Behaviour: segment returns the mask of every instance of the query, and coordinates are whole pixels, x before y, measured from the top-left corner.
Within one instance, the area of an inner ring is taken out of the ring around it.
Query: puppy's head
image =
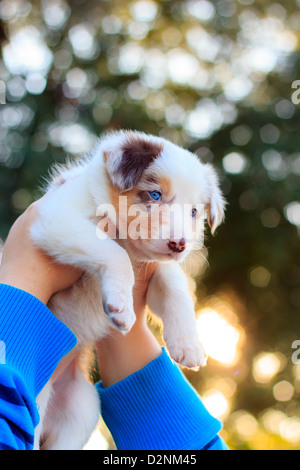
[[[203,164],[194,154],[164,139],[136,132],[121,132],[113,135],[103,143],[103,156],[109,181],[110,198],[118,216],[118,228],[122,237],[140,260],[158,260],[162,261],[173,260],[181,261],[192,251],[199,247],[202,243],[204,228],[204,219],[206,219],[213,233],[224,218],[224,200],[219,189],[217,175],[211,166]]]

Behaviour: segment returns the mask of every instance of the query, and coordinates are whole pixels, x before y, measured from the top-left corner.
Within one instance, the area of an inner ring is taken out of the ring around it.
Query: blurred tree
[[[206,304],[222,313],[227,304],[236,315],[244,338],[239,362],[225,366],[214,360],[200,374],[186,373],[203,394],[219,376],[224,378],[218,385],[230,408],[219,415],[225,419],[225,435],[236,448],[258,448],[261,441],[268,447],[296,447],[300,445],[299,373],[291,361],[292,341],[300,337],[300,269],[299,265],[300,205],[300,163],[299,106],[291,101],[293,81],[300,79],[299,41],[300,27],[299,0],[282,4],[267,0],[222,0],[215,2],[204,0],[114,0],[110,1],[88,0],[1,0],[0,5],[2,56],[0,63],[0,79],[5,82],[7,105],[0,105],[0,236],[5,237],[13,221],[38,194],[38,189],[52,164],[89,151],[95,143],[97,136],[107,129],[130,128],[161,135],[196,152],[203,161],[212,162],[219,170],[222,187],[228,201],[226,222],[215,237],[207,237],[209,266],[197,281],[199,308]],[[280,366],[267,382],[258,382],[253,375],[253,360],[260,351],[272,352],[273,363],[278,352]],[[274,394],[273,384],[283,380],[291,384],[294,393],[287,401]],[[284,423],[276,429],[275,421]],[[288,432],[288,423],[295,431]]]

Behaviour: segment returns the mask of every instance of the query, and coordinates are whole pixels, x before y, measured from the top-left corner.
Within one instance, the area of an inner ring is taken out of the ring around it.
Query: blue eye
[[[158,191],[150,191],[149,193],[152,199],[156,200],[157,201],[161,199],[161,193]]]
[[[191,212],[191,216],[194,217],[196,216],[197,212],[198,212],[196,208],[193,208]]]

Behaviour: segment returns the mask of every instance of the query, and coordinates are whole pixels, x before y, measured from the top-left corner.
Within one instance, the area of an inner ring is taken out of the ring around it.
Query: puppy
[[[78,354],[64,373],[53,386],[48,383],[38,397],[41,420],[36,433],[36,448],[51,449],[81,449],[97,423],[99,414],[99,400],[94,388],[81,373],[80,362],[85,346],[108,334],[112,326],[126,334],[135,322],[133,303],[134,268],[138,269],[145,263],[157,263],[147,291],[147,304],[151,311],[162,319],[164,340],[172,358],[183,366],[197,369],[206,362],[206,355],[198,339],[193,302],[189,293],[187,279],[180,266],[186,256],[202,244],[204,219],[207,218],[212,233],[222,221],[224,214],[224,200],[220,191],[216,174],[210,165],[201,163],[195,155],[162,138],[133,131],[118,131],[104,136],[90,155],[72,164],[57,168],[47,188],[47,194],[40,204],[38,218],[30,231],[36,246],[44,250],[58,262],[83,268],[84,275],[74,286],[53,296],[49,303],[49,309],[74,332],[78,341]]]

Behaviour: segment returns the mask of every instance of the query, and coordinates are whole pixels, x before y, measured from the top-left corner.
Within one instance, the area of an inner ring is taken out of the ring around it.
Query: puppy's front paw
[[[123,334],[127,334],[131,329],[135,322],[136,318],[133,308],[133,302],[131,293],[127,293],[127,295],[121,292],[116,291],[108,294],[103,294],[103,308],[111,323],[116,329],[120,330]]]
[[[192,369],[197,370],[202,366],[206,365],[207,357],[208,357],[201,342],[197,339],[186,341],[181,338],[176,338],[178,339],[166,340],[168,350],[173,360],[182,366]]]
[[[128,307],[121,303],[112,299],[111,301],[103,302],[103,306],[104,310],[113,326],[124,334],[126,334],[130,331],[132,327],[135,322],[136,318],[132,307]]]

